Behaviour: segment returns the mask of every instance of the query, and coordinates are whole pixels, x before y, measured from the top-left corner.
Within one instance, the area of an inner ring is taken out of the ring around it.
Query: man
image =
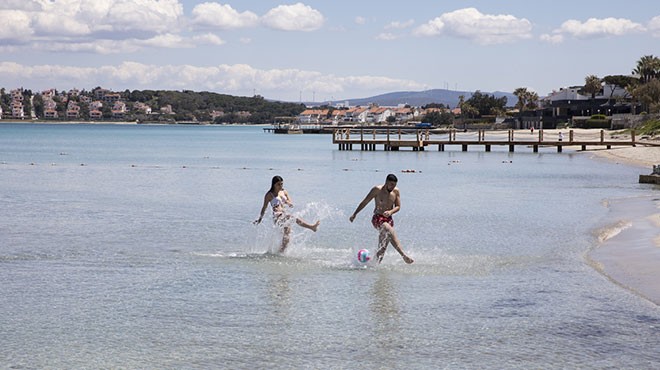
[[[380,264],[382,260],[385,252],[389,243],[391,243],[401,256],[406,263],[410,264],[415,261],[406,255],[402,248],[399,240],[394,229],[394,224],[392,215],[400,210],[400,190],[396,187],[398,180],[394,174],[388,174],[384,185],[374,186],[349,218],[352,223],[357,215],[373,198],[375,201],[375,206],[372,221],[373,226],[379,231],[379,246],[376,256]]]

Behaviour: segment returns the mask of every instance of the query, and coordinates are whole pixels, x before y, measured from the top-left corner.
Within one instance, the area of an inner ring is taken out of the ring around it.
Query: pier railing
[[[508,146],[510,152],[514,152],[516,146],[530,147],[537,153],[540,147],[556,147],[559,153],[564,146],[579,146],[582,150],[586,150],[588,146],[604,147],[609,149],[613,146],[659,145],[655,143],[636,141],[634,130],[625,137],[606,137],[605,130],[585,132],[581,130],[579,133],[572,130],[558,132],[554,129],[551,135],[543,130],[504,130],[498,131],[488,130],[466,131],[451,129],[446,130],[410,128],[356,127],[336,128],[333,132],[333,143],[338,145],[339,150],[353,150],[353,146],[359,146],[360,150],[373,151],[380,147],[386,151],[396,151],[402,148],[408,147],[415,151],[425,150],[425,148],[437,145],[439,151],[444,151],[447,146],[455,145],[460,146],[462,151],[467,151],[469,146],[483,146],[485,151],[490,151],[493,145]]]

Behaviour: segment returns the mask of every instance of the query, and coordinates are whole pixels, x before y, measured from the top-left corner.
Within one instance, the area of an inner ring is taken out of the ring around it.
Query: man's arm
[[[349,218],[350,222],[353,222],[357,214],[375,197],[378,191],[378,187],[373,187],[370,192],[369,192],[358,206],[354,212]]]

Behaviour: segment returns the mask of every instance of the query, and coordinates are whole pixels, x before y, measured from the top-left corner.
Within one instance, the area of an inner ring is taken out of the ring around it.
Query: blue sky
[[[395,91],[416,91],[437,88],[466,91],[511,91],[525,86],[543,96],[562,87],[583,84],[586,75],[630,74],[640,56],[660,54],[660,4],[655,0],[624,1],[560,0],[539,2],[527,0],[444,1],[416,0],[390,2],[337,0],[290,2],[263,0],[222,1],[168,0],[0,0],[0,88],[24,87],[34,90],[106,87],[113,90],[164,89],[207,91],[245,96],[258,94],[270,99],[316,101],[360,98]]]

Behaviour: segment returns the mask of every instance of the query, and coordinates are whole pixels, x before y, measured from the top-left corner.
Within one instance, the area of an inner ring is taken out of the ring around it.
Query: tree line
[[[266,100],[262,96],[244,97],[208,92],[197,92],[189,90],[178,91],[160,90],[126,90],[119,93],[128,110],[122,119],[126,120],[155,121],[196,121],[220,123],[250,123],[257,124],[272,123],[277,116],[298,116],[305,108],[304,104],[272,101]],[[53,97],[59,117],[66,117],[66,112],[69,101],[75,101],[80,108],[80,120],[86,120],[90,119],[88,105],[82,102],[84,96],[96,101],[97,96],[95,92],[101,88],[97,87],[89,91],[83,90],[75,94],[59,92],[55,91]],[[44,117],[45,98],[40,94],[35,94],[30,90],[22,90],[25,116],[29,117],[32,111],[40,118]],[[12,98],[5,88],[0,88],[0,105],[5,113],[11,110]],[[149,106],[156,114],[148,115],[133,110],[135,103],[143,103]],[[102,111],[104,119],[112,119],[112,103],[103,103]],[[158,113],[162,107],[170,106],[173,114],[164,115]]]

